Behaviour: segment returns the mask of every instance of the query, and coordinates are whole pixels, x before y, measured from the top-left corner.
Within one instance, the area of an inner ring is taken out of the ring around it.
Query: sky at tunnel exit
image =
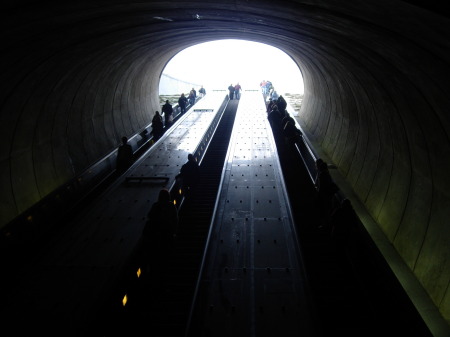
[[[187,48],[176,55],[169,61],[163,73],[179,79],[201,84],[207,89],[226,89],[230,84],[234,85],[239,82],[243,89],[259,88],[259,84],[263,79],[271,81],[279,94],[287,93],[298,94],[303,94],[303,81],[301,73],[294,61],[284,52],[277,48],[265,44],[240,40],[221,40],[200,44]]]

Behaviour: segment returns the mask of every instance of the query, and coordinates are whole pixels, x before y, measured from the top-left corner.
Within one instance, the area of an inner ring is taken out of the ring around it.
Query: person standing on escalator
[[[162,111],[164,114],[164,118],[165,122],[164,125],[165,129],[169,129],[173,122],[173,108],[171,104],[170,105],[169,100],[166,100],[166,102],[162,107]]]
[[[235,87],[231,84],[230,85],[228,88],[229,92],[229,99],[232,100],[233,100],[234,96]]]
[[[237,83],[234,88],[235,89],[234,91],[234,95],[235,99],[239,100],[240,98],[241,93],[241,89],[242,89],[240,84],[238,83]]]
[[[143,258],[147,271],[154,272],[154,274],[163,276],[158,280],[163,285],[166,280],[164,278],[167,267],[167,262],[173,252],[179,219],[178,214],[178,210],[171,198],[169,190],[165,189],[161,189],[159,193],[157,201],[153,203],[150,210],[147,215],[147,220],[142,233]]]
[[[117,157],[116,168],[118,173],[120,174],[124,172],[132,165],[133,159],[133,153],[132,148],[130,144],[128,144],[128,138],[124,135],[121,140],[122,140],[122,145],[118,148]]]
[[[186,107],[188,103],[188,101],[184,93],[182,93],[178,100],[178,105],[180,109],[180,114],[182,114],[186,112]]]
[[[151,124],[153,136],[153,140],[156,141],[160,139],[164,131],[163,130],[163,124],[162,117],[159,112],[160,111],[155,111],[155,114],[153,118],[152,119],[152,124]]]
[[[203,84],[199,90],[200,97],[202,98],[206,95],[206,91],[204,87],[203,88]]]
[[[184,193],[190,192],[197,184],[200,177],[200,168],[193,155],[188,153],[188,161],[181,167],[180,172],[176,177],[179,186],[180,186]]]

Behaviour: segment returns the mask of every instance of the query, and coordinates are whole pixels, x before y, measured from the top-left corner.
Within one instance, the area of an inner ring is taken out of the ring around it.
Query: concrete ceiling
[[[298,65],[304,78],[305,92],[301,113],[301,124],[327,154],[426,290],[445,318],[450,322],[450,225],[450,146],[449,81],[450,21],[446,17],[401,1],[388,0],[368,1],[200,1],[107,1],[92,0],[67,2],[25,1],[18,4],[2,5],[0,119],[1,142],[0,147],[0,225],[3,226],[60,186],[85,170],[119,145],[121,135],[134,135],[149,123],[153,112],[159,108],[159,78],[165,66],[179,51],[198,43],[223,39],[242,39],[269,44],[286,52]]]

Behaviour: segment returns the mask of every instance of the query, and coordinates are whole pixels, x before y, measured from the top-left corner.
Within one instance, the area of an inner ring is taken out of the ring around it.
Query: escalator
[[[225,158],[227,151],[239,100],[230,100],[202,161],[200,166],[201,174],[200,183],[184,199],[179,209],[179,225],[173,255],[169,256],[164,263],[164,268],[159,273],[143,271],[139,279],[126,278],[125,282],[129,282],[129,303],[123,308],[115,308],[104,311],[102,321],[109,324],[99,324],[109,330],[99,329],[104,335],[114,335],[120,332],[126,335],[165,336],[184,336],[198,276],[215,204]],[[132,264],[137,265],[140,257],[136,256]],[[129,273],[133,273],[131,267]],[[156,258],[165,258],[161,256]]]
[[[329,227],[324,226],[321,220],[322,214],[317,204],[316,193],[305,166],[292,144],[287,144],[281,135],[274,132],[283,173],[292,207],[306,270],[315,302],[317,317],[322,336],[344,335],[349,336],[378,336],[386,334],[412,336],[432,336],[421,317],[366,230],[354,212],[345,213],[344,225],[349,228],[345,236],[332,235]]]

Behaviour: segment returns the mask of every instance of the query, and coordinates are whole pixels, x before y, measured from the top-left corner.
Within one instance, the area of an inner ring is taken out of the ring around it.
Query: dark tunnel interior
[[[118,146],[122,135],[130,137],[143,131],[159,106],[159,81],[164,68],[173,56],[184,49],[199,43],[224,39],[242,39],[271,45],[287,53],[300,68],[304,82],[304,97],[298,121],[318,150],[337,168],[336,173],[348,187],[348,193],[360,206],[363,222],[374,224],[373,236],[401,257],[397,271],[412,275],[425,291],[433,307],[424,306],[420,309],[430,322],[437,316],[445,323],[435,331],[447,330],[450,319],[450,207],[450,116],[449,112],[450,38],[449,12],[433,2],[403,1],[255,1],[160,2],[148,1],[108,1],[94,0],[70,2],[27,1],[2,5],[2,74],[0,127],[2,138],[0,145],[0,224],[3,240],[15,240],[12,224],[19,217],[27,218],[30,209],[63,186],[86,177],[94,182],[97,178],[94,165]]]

